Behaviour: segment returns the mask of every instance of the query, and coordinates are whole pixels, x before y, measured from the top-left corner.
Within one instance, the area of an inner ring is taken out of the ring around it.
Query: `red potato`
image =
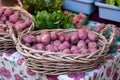
[[[36,37],[37,38],[37,42],[40,42],[46,45],[47,45],[51,42],[51,38],[50,33],[46,32],[42,32],[41,35]]]
[[[67,54],[71,54],[72,53],[70,49],[65,49],[64,48],[63,53]]]
[[[80,11],[79,16],[84,19],[88,17],[83,13],[81,12]]]
[[[62,44],[59,40],[56,40],[52,43],[56,46],[58,46]]]
[[[78,23],[79,19],[79,15],[75,15],[72,20],[72,24],[74,24]]]
[[[7,18],[5,15],[2,15],[0,18],[1,21],[6,22]]]
[[[55,46],[53,47],[56,53],[57,52],[59,51],[58,46]]]
[[[71,46],[69,42],[68,41],[64,41],[63,44],[64,44],[66,48],[70,48]]]
[[[95,42],[89,42],[88,45],[89,48],[98,48],[98,44]]]
[[[72,51],[72,54],[79,54],[82,53],[78,50],[80,49],[76,49]]]
[[[53,40],[57,40],[58,36],[57,32],[54,31],[50,33],[52,41]]]
[[[20,32],[24,30],[26,26],[23,22],[24,21],[17,21],[14,26],[16,29],[16,30],[20,31]]]
[[[78,29],[81,29],[82,28],[81,23],[77,23],[76,25],[75,23],[75,27]]]
[[[91,42],[89,39],[86,39],[85,42],[87,45],[90,41]]]
[[[88,26],[82,26],[82,29],[85,31],[90,31],[92,29]]]
[[[78,43],[79,37],[78,33],[79,34],[78,32],[74,32],[71,37],[71,43],[74,44]]]
[[[3,14],[5,9],[2,7],[0,7],[0,16]]]
[[[24,25],[27,27],[25,28],[29,27],[32,23],[32,21],[28,18],[27,18],[24,23]]]
[[[88,48],[88,50],[90,53],[98,51],[97,50],[97,48]]]
[[[89,52],[88,49],[83,48],[81,49],[80,50],[81,54],[84,54]]]
[[[4,24],[4,22],[0,20],[0,24]]]
[[[78,47],[74,45],[72,46],[71,47],[71,51],[73,51],[77,49],[78,49]]]
[[[96,26],[94,29],[94,31],[98,32],[101,31],[102,27],[100,26]]]
[[[35,36],[31,35],[26,35],[24,36],[23,37],[23,41],[26,43],[33,43],[31,42],[36,43],[36,40]]]
[[[45,50],[45,45],[43,44],[39,43],[37,44],[36,45],[36,49],[41,50]]]
[[[46,47],[46,50],[51,52],[55,52],[54,46],[50,44],[49,43]]]
[[[14,26],[14,24],[8,21],[7,21],[4,23],[10,26]]]
[[[64,44],[62,44],[58,46],[59,51],[62,51],[67,48]]]
[[[71,36],[72,35],[65,35],[65,41],[68,41],[69,43]]]
[[[35,44],[30,48],[37,50],[36,44]]]
[[[100,37],[96,34],[92,32],[88,32],[88,38],[92,41],[97,41],[99,38]]]
[[[4,14],[5,16],[9,16],[12,15],[12,9],[11,8],[7,8],[6,10],[5,8]]]
[[[9,16],[9,21],[13,23],[16,23],[20,18],[20,13],[19,12],[15,12],[15,13]]]
[[[58,34],[59,41],[64,42],[65,38],[65,35],[63,34]]]
[[[77,48],[81,49],[82,48],[87,48],[85,41],[81,40],[77,43]]]
[[[86,40],[88,34],[85,30],[81,29],[77,30],[79,31],[79,38],[82,40]]]
[[[32,46],[28,43],[25,43],[25,46],[30,47]]]

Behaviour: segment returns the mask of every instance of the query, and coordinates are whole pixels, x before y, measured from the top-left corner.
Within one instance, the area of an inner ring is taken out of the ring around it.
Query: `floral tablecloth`
[[[73,74],[59,75],[55,76],[47,75],[40,75],[31,71],[31,70],[26,67],[23,57],[17,52],[10,52],[8,53],[0,53],[0,80],[120,80],[120,73],[119,75],[120,71],[120,54],[118,51],[117,55],[113,56],[112,55],[108,55],[103,63],[100,64],[97,68],[92,71],[88,72],[85,72]]]

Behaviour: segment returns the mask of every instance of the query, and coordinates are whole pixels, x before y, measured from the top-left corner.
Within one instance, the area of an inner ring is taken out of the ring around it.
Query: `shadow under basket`
[[[25,10],[19,7],[9,7],[1,6],[5,9],[9,8],[12,9],[13,13],[15,12],[19,12],[20,14],[20,20],[23,20],[24,21],[28,18],[32,21],[30,25],[30,26],[27,27],[22,31],[21,32],[15,29],[17,31],[11,31],[10,27],[11,28],[14,26],[6,24],[5,23],[1,24],[0,23],[0,28],[3,28],[9,32],[5,33],[7,32],[1,32],[0,30],[0,52],[4,52],[13,51],[17,50],[15,48],[15,43],[11,36],[13,35],[17,36],[17,33],[20,32],[20,33],[23,32],[31,32],[29,31],[33,30],[34,26],[34,21],[33,23],[32,18],[31,14],[30,14]]]
[[[41,74],[53,75],[66,74],[72,73],[89,71],[95,69],[104,59],[107,54],[108,51],[115,34],[115,28],[112,26],[107,26],[100,32],[102,33],[99,33],[93,32],[99,36],[98,45],[99,43],[99,47],[100,46],[98,50],[92,53],[78,54],[65,54],[61,52],[52,52],[40,50],[36,50],[26,46],[22,43],[22,36],[30,34],[36,36],[40,34],[45,31],[46,31],[50,32],[55,31],[59,33],[62,33],[66,35],[71,34],[73,32],[79,31],[76,29],[59,29],[45,30],[33,31],[29,33],[20,34],[18,37],[16,47],[17,51],[25,58],[25,60],[27,67],[31,69],[35,72]],[[106,38],[101,34],[109,27],[110,27],[114,30],[111,31],[111,34],[109,42],[107,42]]]

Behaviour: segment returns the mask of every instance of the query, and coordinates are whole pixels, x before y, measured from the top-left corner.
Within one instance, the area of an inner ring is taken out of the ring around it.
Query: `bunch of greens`
[[[64,0],[23,0],[23,5],[26,10],[33,14],[37,13],[37,11],[40,11],[45,10],[51,13],[51,12],[59,10],[62,10],[62,6],[64,2]]]
[[[45,11],[37,12],[38,13],[34,16],[33,17],[35,24],[35,28],[36,30],[41,29],[47,29],[62,28],[62,29],[69,28],[74,28],[74,25],[71,23],[73,16],[74,15],[70,16],[66,14],[63,13],[65,12],[59,11],[55,11],[51,13],[48,12],[44,10]]]
[[[113,5],[113,6],[116,5],[119,7],[120,7],[120,0],[105,0],[106,4]]]

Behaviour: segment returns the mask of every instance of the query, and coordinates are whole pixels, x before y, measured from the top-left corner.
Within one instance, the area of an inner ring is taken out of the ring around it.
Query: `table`
[[[115,55],[108,55],[103,63],[102,63],[95,69],[89,72],[85,72],[73,74],[60,75],[56,76],[46,75],[40,75],[31,71],[31,70],[26,67],[25,62],[22,56],[17,52],[10,52],[8,53],[0,53],[0,80],[120,80],[120,53],[118,52],[117,51],[117,55],[113,56]]]

